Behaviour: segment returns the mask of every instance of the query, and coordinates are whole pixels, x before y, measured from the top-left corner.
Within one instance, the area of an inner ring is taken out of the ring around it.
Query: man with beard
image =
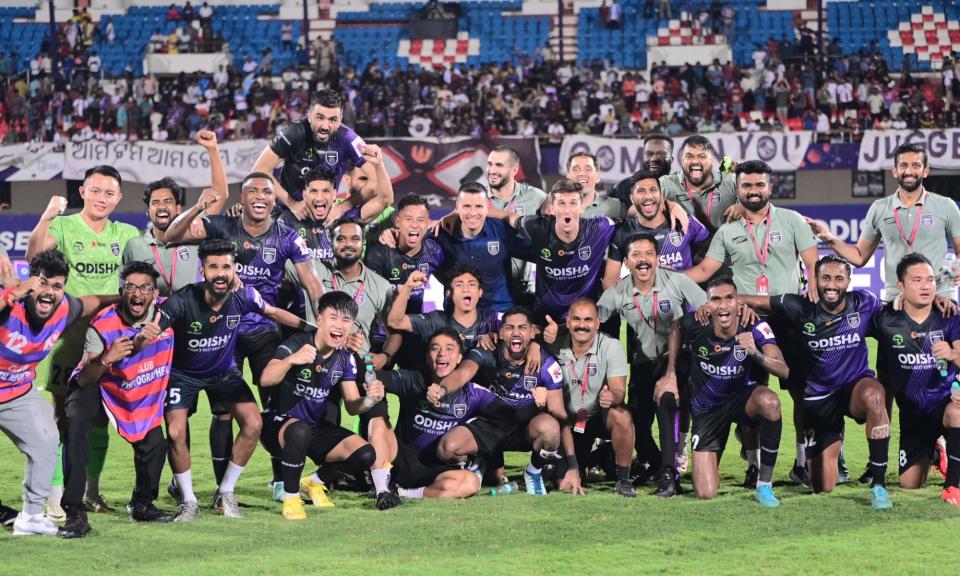
[[[166,455],[166,442],[162,431],[163,417],[163,404],[169,378],[174,345],[172,330],[161,332],[154,307],[159,274],[148,262],[134,261],[124,267],[121,273],[120,303],[104,309],[93,318],[87,331],[83,361],[74,371],[72,378],[78,386],[99,388],[105,408],[109,413],[119,435],[133,446],[136,481],[129,507],[132,520],[144,522],[170,522],[173,516],[157,509],[154,504]],[[60,535],[65,538],[81,537],[91,529],[86,522],[65,526]]]
[[[224,406],[239,423],[240,431],[228,454],[229,460],[218,488],[225,516],[236,518],[243,516],[234,494],[234,487],[256,446],[261,427],[260,415],[255,401],[239,370],[235,350],[242,334],[237,329],[245,316],[260,315],[287,326],[302,329],[306,326],[304,321],[263,301],[258,291],[249,284],[237,289],[235,245],[227,239],[213,239],[201,244],[198,251],[201,261],[203,281],[186,287],[176,292],[161,305],[159,325],[162,331],[174,326],[175,338],[174,357],[165,410],[171,464],[181,501],[177,521],[193,521],[198,515],[197,500],[193,488],[189,449],[186,441],[187,411],[194,403],[196,395],[202,390],[206,391],[213,405]]]
[[[703,290],[685,275],[660,267],[658,255],[658,241],[650,234],[639,233],[629,236],[624,243],[626,262],[631,277],[607,289],[597,304],[600,322],[604,322],[615,315],[627,321],[633,334],[629,399],[628,407],[633,420],[638,458],[643,457],[647,462],[654,463],[656,455],[660,455],[660,468],[656,478],[656,495],[667,498],[679,493],[679,481],[676,459],[680,432],[678,417],[679,397],[667,392],[656,398],[653,393],[655,383],[663,376],[667,366],[668,337],[672,323],[682,317],[686,310],[697,309],[707,302]],[[660,445],[659,452],[651,437],[651,426],[655,415],[658,421]],[[681,359],[677,370],[683,382],[688,372],[687,363]],[[655,186],[656,180],[652,179],[649,184]]]
[[[942,435],[946,438],[947,469],[941,499],[952,506],[960,506],[960,399],[952,394],[960,363],[960,318],[954,316],[948,319],[933,304],[936,293],[935,270],[925,256],[914,253],[905,256],[897,265],[898,291],[902,296],[902,309],[886,308],[874,317],[870,333],[878,342],[878,362],[882,351],[899,410],[900,447],[899,454],[899,487],[911,490],[921,488],[926,482],[937,438]]]
[[[542,247],[536,256],[536,304],[534,310],[535,321],[543,324],[548,316],[560,322],[564,319],[571,303],[579,298],[596,296],[600,293],[604,259],[615,229],[613,221],[605,216],[583,218],[584,203],[581,185],[564,177],[552,186],[549,197],[551,216],[535,215],[519,216],[511,213],[508,221],[511,227],[517,229],[532,246]]]
[[[682,345],[688,344],[691,370],[689,386],[693,424],[692,434],[694,495],[700,499],[711,499],[716,496],[719,483],[719,459],[725,447],[731,422],[759,427],[760,467],[755,496],[762,507],[778,507],[780,501],[774,496],[771,482],[778,452],[782,428],[780,402],[776,394],[757,382],[758,372],[764,371],[784,379],[790,374],[769,324],[760,320],[741,333],[738,317],[737,288],[732,278],[722,276],[709,281],[707,292],[710,320],[706,326],[699,323],[693,314],[688,314],[673,325],[669,342],[669,356],[666,374],[655,384],[655,397],[660,398],[669,393],[678,395],[677,360]]]
[[[592,300],[581,298],[572,303],[566,322],[569,332],[553,345],[561,367],[564,388],[565,410],[568,417],[561,430],[562,447],[567,459],[558,466],[559,486],[560,490],[570,490],[573,495],[584,494],[580,480],[584,477],[580,459],[585,463],[597,438],[612,440],[616,472],[616,493],[629,499],[636,496],[630,481],[630,464],[634,443],[634,429],[630,413],[623,405],[626,389],[627,362],[621,345],[618,341],[599,332],[600,323],[597,306]]]
[[[136,261],[151,262],[159,274],[157,289],[161,295],[165,295],[197,281],[199,264],[195,244],[175,244],[165,242],[167,228],[182,211],[186,198],[186,191],[172,178],[166,177],[148,184],[144,190],[143,199],[151,226],[141,236],[129,240],[123,250],[123,265]],[[207,215],[219,214],[230,197],[225,173],[218,149],[216,134],[211,131],[202,130],[197,133],[197,141],[207,150],[210,160],[212,189],[216,194],[216,200],[204,209]]]
[[[681,171],[660,177],[660,184],[665,199],[679,203],[689,214],[697,218],[714,234],[724,223],[739,219],[743,211],[737,204],[736,179],[721,171],[718,157],[712,144],[705,136],[693,135],[685,139],[680,148]]]
[[[509,406],[519,411],[535,403],[533,389],[542,386],[547,389],[546,412],[538,414],[529,419],[520,420],[497,417],[479,417],[453,429],[441,439],[437,453],[442,461],[453,463],[462,462],[479,455],[483,459],[495,458],[499,465],[500,453],[507,451],[531,451],[531,459],[524,471],[524,480],[528,494],[541,496],[548,494],[542,476],[542,468],[556,453],[560,446],[560,424],[567,420],[563,404],[562,376],[560,367],[552,356],[541,350],[539,358],[539,370],[533,374],[527,374],[528,350],[533,338],[533,327],[530,313],[518,306],[503,313],[498,345],[493,353],[476,346],[455,370],[438,384],[431,385],[427,391],[427,400],[436,406],[469,382],[483,369],[495,373],[495,378],[489,383],[491,390]],[[497,469],[497,475],[502,478],[502,470]]]
[[[222,215],[206,216],[201,219],[202,228],[196,229],[190,225],[213,201],[208,191],[204,191],[196,205],[176,218],[167,230],[166,237],[169,242],[211,239],[226,239],[236,246],[236,274],[245,286],[255,288],[267,304],[279,307],[279,288],[285,273],[286,262],[290,260],[298,273],[299,284],[307,290],[310,302],[315,303],[323,292],[304,239],[288,226],[272,218],[271,213],[275,203],[274,181],[268,174],[253,173],[246,176],[241,185],[242,214],[238,217]],[[238,327],[240,335],[236,348],[238,366],[242,369],[244,358],[249,362],[254,384],[259,387],[260,375],[282,339],[276,325],[269,319],[257,314],[244,316]],[[231,420],[222,407],[213,407],[214,416],[210,434],[211,456],[217,482],[223,477],[233,443]],[[265,402],[267,393],[260,389],[261,400]],[[275,474],[279,475],[279,464],[274,462]]]
[[[52,407],[33,386],[37,365],[42,362],[67,327],[84,316],[89,316],[102,306],[116,301],[116,296],[86,296],[78,298],[66,294],[64,289],[70,273],[69,267],[60,251],[48,250],[35,255],[30,261],[30,278],[0,292],[0,374],[0,429],[12,439],[18,448],[27,458],[23,487],[23,509],[13,522],[14,534],[57,535],[58,529],[43,512],[44,502],[49,495],[57,457],[58,434]],[[72,511],[75,516],[86,515],[81,505]]]
[[[804,412],[806,451],[813,487],[816,492],[831,492],[839,480],[838,459],[844,432],[844,415],[866,425],[873,509],[887,509],[892,507],[885,485],[890,431],[883,387],[870,370],[866,337],[873,318],[881,310],[880,300],[872,293],[859,289],[848,292],[851,268],[849,263],[837,256],[829,255],[818,260],[815,270],[819,303],[814,303],[799,295],[789,294],[774,296],[740,296],[738,300],[753,307],[770,311],[771,318],[781,319],[794,325],[805,352],[797,357],[800,364],[811,367],[803,383],[802,408]]]
[[[427,202],[422,196],[410,194],[402,198],[398,203],[395,217],[398,233],[398,242],[395,249],[378,242],[369,247],[364,258],[365,264],[393,285],[399,296],[399,290],[415,272],[422,275],[424,280],[405,294],[404,314],[423,314],[424,287],[427,279],[443,264],[444,256],[441,246],[434,239],[425,237],[430,218]],[[416,369],[421,367],[426,351],[424,338],[402,336],[402,344],[396,358],[398,365],[402,368]],[[372,329],[375,350],[380,351],[387,336],[382,324],[378,321]]]
[[[125,244],[139,235],[136,227],[109,219],[122,198],[120,173],[112,166],[100,165],[87,170],[80,191],[84,207],[79,213],[64,217],[60,216],[67,207],[67,198],[53,196],[30,236],[26,255],[28,260],[42,251],[57,248],[74,271],[67,280],[67,292],[76,297],[115,293]],[[80,414],[100,410],[99,396],[95,390],[84,391],[76,387],[67,388],[68,377],[80,360],[86,329],[86,323],[74,323],[63,336],[59,345],[52,355],[47,389],[53,396],[55,414],[64,444],[69,436],[82,434],[71,427],[71,411]],[[89,442],[73,442],[78,453],[73,459],[80,457],[79,452],[91,452],[87,479],[75,478],[73,485],[64,485],[60,466],[56,469],[47,513],[57,521],[64,518],[61,502],[71,505],[87,506],[94,512],[112,511],[100,495],[99,480],[105,462],[109,440],[106,417],[102,411],[89,435]],[[60,462],[70,458],[67,454]]]
[[[277,197],[300,219],[308,218],[309,213],[300,193],[305,187],[301,177],[308,169],[323,169],[335,172],[334,190],[338,187],[341,179],[349,167],[363,167],[365,160],[363,154],[365,143],[351,128],[342,125],[343,103],[342,96],[334,90],[324,89],[313,94],[306,117],[283,128],[260,155],[251,171],[270,174],[283,161],[279,184],[276,188]]]
[[[320,478],[300,479],[307,455],[317,464],[334,463],[345,472],[358,475],[371,468],[383,466],[373,447],[357,435],[327,419],[327,400],[336,388],[340,389],[347,411],[352,415],[368,411],[384,397],[383,383],[375,379],[364,385],[366,395],[361,397],[358,387],[359,375],[353,354],[345,347],[352,331],[357,312],[357,303],[344,292],[327,292],[318,302],[317,330],[313,333],[300,332],[285,340],[279,347],[262,375],[263,386],[278,386],[263,414],[264,426],[262,441],[268,451],[282,460],[283,516],[289,520],[306,520],[306,515],[300,495],[302,489],[317,507],[333,507]],[[382,510],[395,507],[400,501],[387,490],[377,494],[377,507]]]
[[[736,169],[738,200],[745,210],[744,216],[737,221],[724,224],[715,234],[705,257],[698,265],[685,271],[696,283],[704,283],[717,272],[725,261],[729,261],[738,293],[745,295],[768,296],[772,294],[800,294],[804,287],[803,266],[812,275],[818,259],[817,243],[801,214],[791,210],[773,206],[769,201],[772,191],[770,184],[771,169],[764,161],[754,160],[740,163]],[[780,379],[781,388],[788,389],[794,401],[793,416],[796,434],[796,460],[790,477],[796,482],[809,487],[809,477],[805,464],[806,456],[802,405],[804,366],[793,359],[798,347],[793,346],[793,323],[773,321],[772,328],[782,344],[787,364],[795,368],[790,380]],[[748,485],[752,485],[755,473],[760,467],[756,459],[757,453],[753,450],[749,460],[754,469],[748,469]],[[811,289],[809,297],[816,300],[816,291]],[[809,286],[814,286],[813,282],[805,282]]]
[[[441,327],[447,327],[456,331],[460,336],[464,350],[468,352],[478,344],[480,338],[486,334],[495,334],[499,331],[500,323],[497,313],[491,310],[479,310],[478,304],[483,294],[477,270],[465,264],[458,264],[450,270],[446,285],[445,297],[450,301],[452,312],[437,310],[424,314],[410,314],[406,312],[411,295],[426,283],[427,276],[418,271],[412,272],[405,283],[397,287],[396,296],[387,318],[387,324],[391,330],[411,333],[424,342]],[[413,365],[421,369],[422,361]]]
[[[667,176],[672,168],[674,140],[669,136],[661,133],[653,133],[644,138],[642,151],[643,157],[640,172],[652,173],[658,178]],[[610,195],[618,199],[628,207],[632,204],[631,197],[633,186],[637,177],[636,173],[632,176],[624,179],[617,183],[610,191]]]

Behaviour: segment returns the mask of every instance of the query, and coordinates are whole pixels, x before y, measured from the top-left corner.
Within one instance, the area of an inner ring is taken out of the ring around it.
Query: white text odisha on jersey
[[[812,349],[819,349],[827,347],[833,347],[857,345],[861,344],[861,339],[858,333],[837,335],[827,338],[809,341],[807,343],[808,347]]]
[[[212,348],[216,348],[224,346],[229,342],[230,337],[226,335],[197,339],[192,339],[188,341],[188,347],[191,349]]]
[[[319,387],[309,386],[299,383],[297,383],[295,387],[295,395],[317,401],[324,401],[329,394],[329,389]]]
[[[253,277],[259,277],[268,278],[271,274],[271,270],[268,268],[259,267],[250,265],[237,264],[236,268],[238,273],[248,278]]]
[[[575,266],[562,268],[548,267],[550,266],[545,267],[545,271],[548,276],[556,278],[564,278],[579,277],[587,275],[591,269],[586,265],[581,266]]]
[[[925,366],[936,365],[936,358],[931,354],[921,353],[917,354],[913,353],[903,353],[898,355],[898,360],[901,365],[906,366],[916,366],[920,365]]]
[[[454,421],[446,421],[438,420],[424,416],[421,413],[414,416],[414,422],[417,427],[425,431],[445,432],[451,429],[456,422]]]
[[[738,376],[743,373],[743,366],[739,364],[735,366],[717,366],[701,360],[700,365],[703,372],[712,376],[729,377]]]

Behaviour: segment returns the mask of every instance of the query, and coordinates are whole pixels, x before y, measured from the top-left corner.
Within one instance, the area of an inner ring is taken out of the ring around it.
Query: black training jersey
[[[789,323],[797,328],[797,337],[804,345],[804,353],[800,358],[809,371],[805,380],[804,397],[814,399],[822,398],[863,377],[871,377],[875,374],[870,370],[866,337],[872,319],[882,306],[875,294],[862,290],[853,290],[845,295],[846,304],[843,310],[836,314],[829,314],[821,305],[809,301],[806,297],[793,294],[774,296],[770,298],[772,316],[786,319]]]
[[[532,390],[536,387],[543,386],[550,390],[558,390],[563,388],[563,377],[561,368],[550,354],[541,349],[540,358],[540,371],[534,374],[524,374],[524,364],[513,364],[505,359],[505,347],[501,341],[494,353],[476,347],[465,356],[479,366],[478,373],[495,373],[495,378],[490,384],[491,390],[509,406],[516,408],[522,408],[533,404]]]
[[[734,396],[743,390],[756,385],[756,374],[764,369],[747,356],[747,350],[738,344],[736,338],[722,339],[716,335],[712,323],[703,327],[691,313],[682,318],[679,322],[683,343],[689,346],[689,352],[691,360],[691,412],[696,415],[707,413],[726,403]],[[766,344],[777,344],[773,333],[767,322],[759,321],[750,327],[758,351]]]
[[[324,359],[318,355],[313,364],[292,365],[280,385],[279,392],[270,396],[270,410],[278,414],[285,414],[314,426],[325,421],[327,400],[343,381],[357,381],[357,369],[353,355],[348,349],[337,349]],[[305,345],[314,346],[314,334],[302,332],[289,337],[277,349],[273,358],[279,360],[289,357]]]
[[[258,291],[249,285],[229,294],[219,310],[212,310],[204,300],[204,283],[196,283],[177,290],[160,306],[160,325],[164,330],[173,327],[175,333],[173,368],[189,376],[199,378],[217,376],[236,368],[234,351],[241,321],[245,315],[263,315],[265,305]]]
[[[283,161],[280,180],[285,190],[297,200],[302,200],[303,181],[302,176],[309,170],[320,170],[334,172],[337,177],[333,187],[337,188],[348,164],[358,166],[366,163],[362,153],[364,142],[351,128],[341,125],[324,144],[316,140],[307,118],[303,118],[288,125],[271,141],[270,147]]]
[[[423,238],[421,250],[411,257],[394,248],[388,247],[378,242],[368,248],[364,260],[366,265],[386,279],[392,286],[398,286],[405,283],[413,271],[420,271],[429,278],[444,262],[444,254],[442,249],[436,241],[430,238]],[[424,286],[410,293],[406,314],[419,314],[423,312],[423,304]]]

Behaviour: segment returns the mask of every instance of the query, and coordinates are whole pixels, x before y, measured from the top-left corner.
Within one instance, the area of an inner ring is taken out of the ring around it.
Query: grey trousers
[[[6,403],[0,404],[0,428],[26,457],[23,485],[23,511],[28,514],[35,514],[43,512],[44,503],[49,494],[57,456],[59,437],[52,406],[36,389],[32,388],[27,394]]]

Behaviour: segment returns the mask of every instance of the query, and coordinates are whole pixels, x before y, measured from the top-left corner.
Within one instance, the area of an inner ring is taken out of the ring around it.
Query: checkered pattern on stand
[[[942,64],[944,57],[960,51],[960,22],[953,20],[947,20],[945,14],[941,12],[935,12],[931,6],[923,6],[920,14],[912,14],[909,22],[901,22],[897,30],[888,30],[888,37],[891,47],[901,47],[905,54],[916,54],[917,59],[921,61],[929,61],[934,68],[939,68]]]
[[[410,63],[431,67],[447,67],[455,63],[466,63],[468,56],[476,56],[480,54],[480,39],[470,39],[468,32],[459,32],[456,39],[420,40],[401,39],[399,42],[397,55],[402,58],[407,58]]]

